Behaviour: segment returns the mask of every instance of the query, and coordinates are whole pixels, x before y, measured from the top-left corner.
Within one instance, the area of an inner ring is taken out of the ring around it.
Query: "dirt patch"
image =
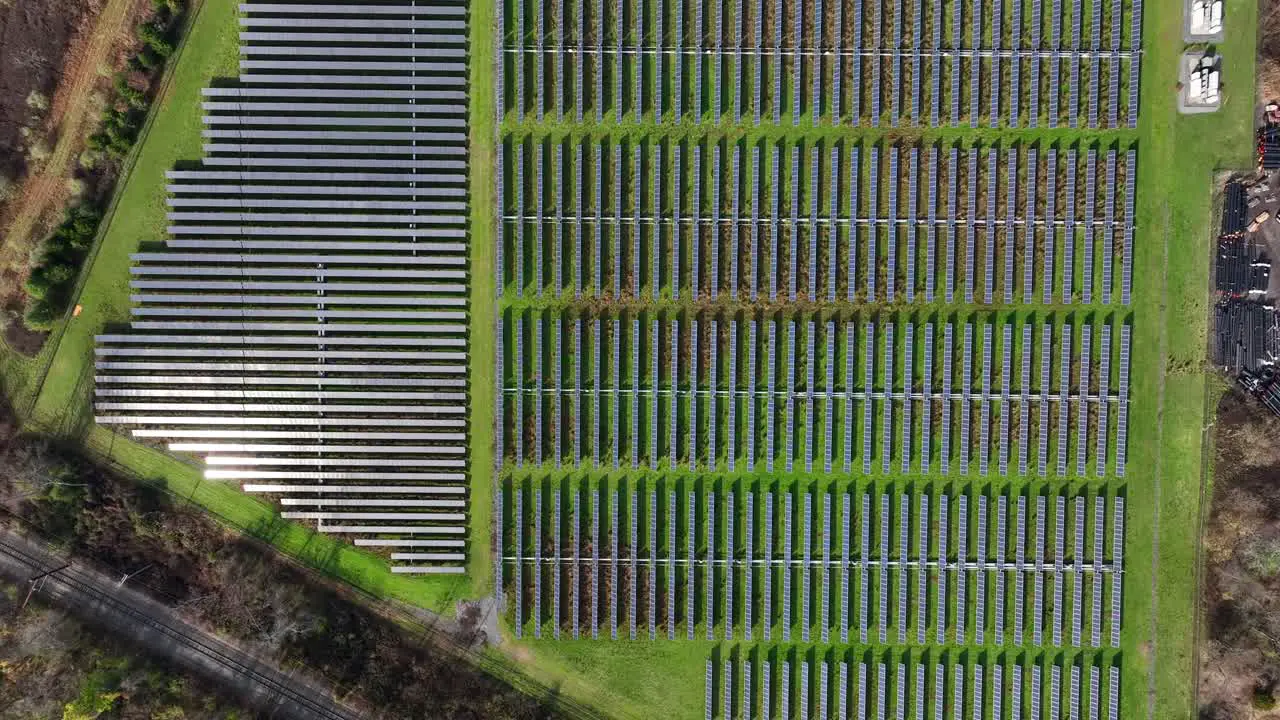
[[[1204,538],[1205,566],[1203,606],[1206,640],[1201,649],[1200,714],[1202,719],[1280,717],[1273,707],[1280,692],[1280,420],[1239,391],[1227,392],[1219,404],[1215,433],[1215,462],[1214,493]]]
[[[26,169],[27,133],[39,133],[48,115],[37,107],[43,103],[46,112],[59,79],[73,38],[88,28],[100,7],[100,0],[11,0],[0,4],[0,136],[0,171],[10,178],[20,177]],[[42,103],[33,93],[44,98]]]

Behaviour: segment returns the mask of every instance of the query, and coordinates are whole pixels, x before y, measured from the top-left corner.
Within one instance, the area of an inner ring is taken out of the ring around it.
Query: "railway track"
[[[268,717],[333,720],[355,720],[362,716],[330,699],[327,689],[312,682],[283,672],[269,663],[229,644],[177,617],[165,607],[113,582],[100,573],[65,562],[35,543],[8,531],[0,531],[0,573],[35,582],[32,594],[95,624],[108,624],[166,659],[176,661],[237,693]]]

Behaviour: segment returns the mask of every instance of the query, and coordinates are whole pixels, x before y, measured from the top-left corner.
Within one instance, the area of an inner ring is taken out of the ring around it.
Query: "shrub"
[[[30,330],[50,330],[58,314],[46,299],[40,299],[30,304],[24,317],[24,323]]]

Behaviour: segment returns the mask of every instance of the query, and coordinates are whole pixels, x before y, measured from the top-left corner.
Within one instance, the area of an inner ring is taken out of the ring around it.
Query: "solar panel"
[[[694,144],[692,168],[693,175],[691,186],[692,201],[691,206],[693,217],[691,245],[691,262],[690,266],[691,288],[691,294],[696,300],[701,294],[700,274],[703,268],[699,257],[701,251],[702,239],[701,200],[701,188],[703,173],[701,158],[701,145]],[[701,62],[701,53],[697,62]]]
[[[984,252],[984,270],[985,274],[984,291],[984,302],[988,304],[992,303],[994,284],[994,267],[996,236],[996,227],[998,196],[998,153],[993,149],[989,149],[987,155],[987,207],[985,217],[986,232],[984,236],[987,246]]]
[[[948,557],[947,547],[948,535],[948,514],[949,506],[945,495],[938,500],[939,528],[937,546],[938,568],[938,589],[935,598],[936,622],[935,620],[936,643],[940,645],[945,643],[946,628],[947,590],[948,583],[947,579]]]
[[[944,683],[945,671],[944,666],[941,661],[935,665],[934,688],[934,707],[933,718],[941,718],[945,717],[944,713],[945,701]]]
[[[985,476],[988,470],[990,449],[989,431],[990,425],[990,395],[992,356],[992,329],[989,323],[983,326],[983,362],[982,367],[980,445],[979,450],[980,474]]]
[[[888,694],[886,690],[886,667],[884,663],[878,663],[877,667],[876,688],[875,700],[877,720],[884,720],[885,712],[885,706],[888,701]]]
[[[957,539],[957,560],[955,569],[956,579],[956,592],[955,643],[964,644],[967,640],[967,635],[965,630],[967,606],[966,602],[967,588],[969,580],[966,568],[967,556],[968,497],[964,495],[952,499],[956,504],[956,515],[958,524]]]
[[[783,550],[784,558],[781,589],[782,593],[782,620],[783,642],[790,642],[792,621],[791,608],[791,583],[793,571],[792,533],[791,522],[794,513],[792,505],[792,493],[789,491],[784,494],[783,535]]]
[[[593,407],[591,418],[592,426],[592,444],[593,464],[597,469],[601,464],[600,458],[601,406],[603,396],[601,378],[601,347],[603,343],[603,338],[601,330],[601,320],[597,318],[593,323],[592,346],[593,357],[592,366],[594,374],[592,389]]]
[[[696,517],[697,493],[690,490],[688,494],[687,515],[686,519],[687,527],[687,557],[685,590],[686,600],[686,609],[685,613],[686,623],[687,639],[691,641],[695,638],[696,616],[695,598],[696,594],[696,531],[697,523],[692,519]]]
[[[952,363],[953,335],[951,322],[944,327],[943,351],[943,380],[940,457],[943,475],[947,475],[949,471],[951,453],[950,448],[950,440],[952,432],[951,417],[951,411],[953,398],[952,389]]]
[[[1092,572],[1090,576],[1092,589],[1091,618],[1090,626],[1091,636],[1090,644],[1094,647],[1101,647],[1101,613],[1103,577],[1100,570],[1103,556],[1103,539],[1105,504],[1104,498],[1096,495],[1095,502],[1092,553]]]
[[[977,150],[967,152],[966,214],[965,219],[966,249],[964,264],[965,278],[965,302],[971,305],[974,301],[974,275],[976,259],[976,225],[977,221],[976,206],[976,200],[978,189],[978,178]]]
[[[811,301],[817,301],[818,273],[818,244],[820,232],[818,223],[819,189],[819,156],[816,145],[810,148],[810,160],[809,183],[808,191],[810,204],[810,211],[808,227],[809,241],[808,264],[808,294]],[[814,73],[815,78],[819,77],[819,73]]]
[[[904,645],[906,641],[907,609],[907,569],[909,562],[909,532],[910,528],[909,503],[907,496],[899,496],[899,551],[900,563],[898,567],[897,585],[895,589],[897,600],[897,612],[895,620],[898,632],[897,642]]]
[[[987,560],[986,550],[987,534],[987,498],[984,494],[977,497],[978,505],[976,549],[977,568],[975,590],[975,600],[974,631],[975,643],[979,645],[985,644],[986,616],[987,604],[986,600]]]
[[[773,121],[776,126],[780,124],[782,94],[781,74],[782,62],[782,39],[783,35],[782,8],[781,2],[773,5],[774,53],[771,71],[773,82],[773,92],[771,98],[771,102],[773,110]]]
[[[591,618],[592,640],[599,640],[600,576],[599,572],[600,560],[600,551],[599,534],[600,530],[599,489],[591,489],[591,496],[592,503],[591,518],[592,525],[591,529],[592,565]]]
[[[962,352],[960,442],[960,471],[963,476],[968,474],[969,461],[972,451],[970,436],[970,420],[972,407],[971,384],[973,373],[972,334],[973,325],[966,323],[964,327],[964,334]]]
[[[691,470],[697,467],[698,398],[701,392],[698,377],[698,359],[701,355],[698,334],[700,322],[696,320],[691,320],[690,325],[689,381],[690,389],[689,416],[689,442],[688,465]]]
[[[932,379],[934,371],[933,353],[934,347],[933,325],[930,321],[925,326],[923,349],[924,353],[922,373],[923,388],[922,395],[924,399],[921,416],[920,457],[920,469],[922,473],[928,474],[930,470],[932,453],[931,430],[934,405],[934,398],[932,386]]]
[[[770,256],[769,260],[770,274],[770,300],[776,300],[779,287],[779,277],[778,272],[780,268],[778,256],[779,246],[781,239],[779,225],[781,194],[781,187],[779,183],[779,149],[775,144],[772,148],[770,194],[773,200],[772,209],[769,220],[770,224]]]
[[[657,520],[658,514],[657,493],[650,485],[648,514],[649,524],[648,544],[649,550],[648,569],[648,587],[647,610],[649,637],[651,641],[656,639],[657,609],[656,589],[659,583],[657,564],[658,545],[657,536]]]
[[[1082,273],[1082,299],[1085,304],[1090,304],[1092,300],[1092,291],[1095,280],[1093,275],[1094,269],[1094,216],[1096,201],[1096,151],[1091,148],[1086,155],[1086,183],[1084,233],[1084,251]]]
[[[836,334],[834,322],[827,322],[825,336],[826,356],[825,366],[826,376],[826,387],[823,422],[824,430],[824,451],[825,455],[824,468],[826,473],[831,474],[833,464],[832,427],[835,423],[834,417],[835,389],[835,358]]]
[[[1040,645],[1042,640],[1042,631],[1044,588],[1044,576],[1042,572],[1044,566],[1046,537],[1045,532],[1046,502],[1044,496],[1036,496],[1036,543],[1034,583],[1034,607],[1032,617],[1033,645]]]
[[[1125,213],[1123,229],[1122,295],[1121,303],[1127,306],[1130,304],[1132,285],[1133,252],[1136,169],[1136,151],[1131,149],[1126,152],[1125,178],[1126,184],[1124,201],[1125,205]]]
[[[868,217],[870,224],[867,240],[867,268],[866,272],[867,286],[867,302],[874,302],[876,294],[876,276],[878,272],[878,261],[877,242],[880,220],[877,205],[879,190],[878,185],[867,194],[868,206]],[[879,148],[873,145],[870,149],[870,172],[869,177],[878,184],[881,180],[879,169]]]
[[[903,412],[901,446],[901,471],[904,475],[909,472],[912,456],[912,434],[913,430],[912,415],[913,398],[912,385],[913,372],[914,322],[907,322],[905,328],[905,336],[903,346],[904,361],[903,378]]]
[[[1061,717],[1060,710],[1061,688],[1061,668],[1056,665],[1050,666],[1050,717],[1055,718]]]
[[[1058,496],[1056,500],[1055,520],[1055,545],[1053,575],[1054,590],[1053,603],[1053,645],[1062,645],[1061,637],[1063,602],[1062,598],[1065,579],[1064,571],[1064,545],[1065,501],[1064,497]]]
[[[1067,151],[1066,166],[1065,200],[1064,239],[1063,300],[1064,304],[1069,304],[1072,300],[1075,282],[1074,253],[1075,249],[1076,213],[1076,181],[1079,168],[1077,161],[1076,151],[1072,149]],[[1083,285],[1089,286],[1089,278],[1085,276]],[[1084,273],[1088,273],[1092,269],[1087,266]]]
[[[926,257],[925,296],[927,302],[933,302],[935,298],[936,268],[936,226],[938,170],[939,157],[937,147],[933,146],[929,150],[929,163],[927,191]]]
[[[1091,666],[1090,671],[1089,683],[1088,712],[1089,720],[1098,720],[1099,702],[1099,669],[1095,666]]]
[[[816,0],[815,6],[811,11],[813,30],[813,60],[811,74],[810,106],[814,124],[817,124],[821,114],[821,84],[823,79],[822,66],[822,52],[823,9],[822,0]],[[837,35],[840,31],[839,25],[837,26]],[[797,6],[797,14],[801,10]]]
[[[984,714],[984,669],[982,665],[976,665],[972,668],[974,677],[973,681],[972,698],[973,703],[972,708],[972,712],[975,720],[982,720]]]
[[[514,521],[514,550],[515,554],[514,571],[514,584],[516,599],[514,606],[514,631],[518,639],[523,637],[523,626],[524,622],[523,611],[524,598],[523,569],[523,546],[524,542],[523,525],[523,486],[517,483],[513,487],[512,491],[514,503],[513,517]]]
[[[816,398],[815,385],[815,367],[816,363],[815,346],[815,322],[809,321],[806,336],[807,347],[805,363],[807,375],[805,389],[805,408],[806,424],[805,447],[805,473],[812,473],[814,441],[815,435]]]
[[[1112,565],[1114,571],[1123,571],[1124,501],[1123,497],[1116,497],[1113,502],[1112,524],[1113,522]],[[1112,647],[1119,647],[1121,616],[1121,586],[1122,576],[1117,572],[1112,572],[1111,578],[1110,598],[1111,602],[1110,635],[1110,643]]]
[[[959,126],[960,118],[960,98],[962,58],[961,53],[952,53],[949,75],[951,80],[951,88],[949,96],[951,101],[950,116],[950,122],[953,127]],[[952,17],[950,25],[952,33],[951,49],[957,49],[964,48],[962,14],[962,3],[954,3],[952,7]],[[935,93],[935,97],[941,97],[941,93]]]
[[[998,411],[1000,415],[1000,446],[999,455],[1000,475],[1007,476],[1009,449],[1009,415],[1013,412],[1009,401],[1010,397],[1012,349],[1012,326],[1005,324],[1003,328],[1001,379],[1001,393],[1000,398],[997,402]]]
[[[763,192],[762,169],[759,156],[759,147],[755,145],[752,149],[751,192],[751,234],[752,238],[751,257],[751,301],[757,301],[759,296],[760,262],[761,258],[760,247],[762,230],[759,221],[760,209],[763,203]],[[759,114],[758,83],[757,77],[757,123]],[[759,13],[757,13],[757,23],[759,23]],[[757,57],[757,73],[759,72]]]
[[[864,409],[863,426],[863,474],[870,474],[871,470],[872,450],[872,432],[874,408],[874,359],[875,327],[873,322],[865,322],[864,327],[864,398],[863,405]]]
[[[571,623],[573,638],[578,640],[580,636],[580,616],[581,560],[582,545],[581,538],[581,504],[580,499],[581,491],[577,486],[573,488],[573,505],[571,542],[573,550],[573,558],[571,567],[572,575],[571,587],[572,591],[572,602]]]
[[[1007,498],[1003,495],[998,495],[997,500],[994,592],[995,607],[994,612],[994,632],[997,644],[1003,644],[1005,637],[1005,615],[1004,611],[1005,595],[1005,567],[1004,556],[1006,539],[1005,534],[1007,518]]]
[[[790,251],[788,257],[789,298],[794,301],[797,297],[799,251],[798,247],[799,225],[800,167],[799,163],[800,155],[798,146],[792,146],[789,183],[790,218],[789,216],[788,234]]]
[[[752,85],[754,95],[753,100],[754,121],[758,125],[760,124],[762,105],[762,74],[761,70],[763,63],[762,55],[763,49],[763,7],[753,5],[754,32],[752,36],[755,40],[753,63],[754,81]]]
[[[660,339],[659,322],[656,318],[651,320],[649,345],[650,351],[650,370],[649,374],[650,390],[649,447],[649,455],[650,469],[656,470],[658,466],[659,448],[659,424],[660,380],[659,351]],[[578,437],[575,431],[574,438]]]
[[[723,585],[724,607],[725,640],[732,640],[734,623],[734,577],[736,573],[736,555],[734,543],[734,492],[730,490],[726,493],[725,502],[725,538],[724,542],[725,552],[725,569]]]
[[[868,573],[870,534],[870,496],[863,493],[861,501],[861,513],[859,517],[861,535],[860,556],[860,569],[859,586],[860,592],[859,631],[859,642],[865,644],[867,639],[868,615]]]
[[[845,336],[846,344],[844,378],[845,395],[844,430],[843,448],[844,456],[844,472],[850,472],[852,460],[852,448],[854,408],[854,397],[855,327],[852,322],[845,322]]]
[[[727,659],[723,661],[723,676],[722,689],[723,695],[722,714],[727,717],[733,717],[733,672],[732,674],[733,664],[731,660]]]
[[[899,154],[897,146],[891,146],[888,150],[889,169],[888,188],[888,202],[886,227],[887,245],[886,249],[888,266],[885,279],[886,291],[886,299],[891,303],[895,298],[896,276],[896,261],[898,253],[899,218],[897,193],[900,181],[899,168]]]
[[[1111,666],[1108,670],[1108,709],[1107,720],[1116,720],[1120,717],[1118,709],[1119,705],[1119,667]]]
[[[733,185],[731,211],[730,239],[731,243],[729,263],[730,264],[729,291],[735,299],[738,295],[740,290],[739,281],[739,267],[741,251],[740,244],[741,227],[740,222],[741,216],[740,211],[741,197],[744,191],[742,179],[739,173],[740,161],[740,149],[735,143],[731,160],[731,170],[730,181]],[[738,96],[735,90],[735,98]]]
[[[1057,475],[1066,475],[1067,469],[1068,440],[1070,377],[1072,355],[1071,350],[1072,330],[1070,326],[1064,326],[1061,342],[1060,359],[1058,433],[1058,452]]]
[[[1091,360],[1090,356],[1092,335],[1092,326],[1087,324],[1082,327],[1082,341],[1079,362],[1080,366],[1079,385],[1077,400],[1077,451],[1076,474],[1082,476],[1086,474],[1086,467],[1088,440],[1088,403],[1087,398],[1090,386]]]
[[[773,620],[772,592],[774,559],[773,554],[773,540],[776,528],[773,522],[773,511],[774,491],[770,490],[765,495],[764,524],[764,567],[765,575],[763,579],[762,593],[763,619],[762,623],[764,640],[769,641],[771,637],[771,631]],[[762,707],[769,708],[767,697],[762,703]]]
[[[715,623],[714,608],[716,584],[715,564],[716,560],[715,532],[716,528],[715,515],[715,492],[708,492],[706,506],[706,516],[707,520],[706,531],[707,545],[704,576],[705,586],[704,588],[706,639],[710,641],[715,639]]]
[[[543,384],[543,368],[541,346],[544,329],[545,317],[540,316],[535,322],[532,335],[533,345],[534,406],[535,413],[534,432],[534,465],[541,465],[543,461],[542,455],[544,446],[543,435],[543,421],[542,412],[544,399]]]
[[[744,717],[752,717],[753,705],[754,686],[752,682],[752,665],[750,660],[743,660],[742,667],[743,678],[742,685],[742,711]]]
[[[679,440],[678,433],[680,400],[679,395],[679,334],[680,322],[674,318],[670,323],[670,349],[669,374],[672,389],[670,403],[668,458],[670,468],[674,469],[677,465]]]
[[[630,544],[628,550],[628,556],[630,568],[630,575],[628,580],[629,602],[628,609],[629,615],[628,620],[629,636],[633,641],[636,637],[637,627],[637,591],[638,579],[637,554],[639,546],[637,541],[638,519],[638,499],[636,491],[632,490],[630,494],[630,510],[627,520],[630,538]]]
[[[714,471],[716,467],[717,444],[716,431],[719,419],[716,404],[718,393],[718,348],[719,342],[718,321],[713,318],[710,322],[710,331],[707,338],[708,345],[709,363],[707,379],[708,388],[707,399],[708,406],[707,417],[707,465],[709,469]]]
[[[1118,394],[1119,398],[1117,414],[1116,459],[1116,475],[1124,478],[1125,471],[1127,448],[1127,421],[1129,377],[1130,325],[1121,325],[1120,365]]]
[[[870,694],[868,689],[867,674],[867,666],[863,663],[859,663],[858,674],[858,690],[857,711],[855,717],[860,718],[866,718],[866,703]],[[784,714],[783,717],[789,717]]]
[[[907,302],[915,302],[916,274],[915,264],[917,252],[918,229],[917,224],[918,178],[919,163],[918,148],[913,147],[909,150],[907,164],[908,193],[907,212],[907,238],[906,259],[907,263],[906,280]]]
[[[849,239],[847,285],[847,299],[852,302],[855,298],[856,288],[856,275],[858,250],[857,246],[859,211],[859,190],[861,166],[859,148],[855,146],[851,150],[849,166]],[[854,61],[856,67],[860,61],[856,55]],[[860,14],[860,10],[856,10],[856,14]],[[855,74],[855,84],[858,76]],[[855,116],[857,106],[855,101]]]
[[[552,529],[551,533],[553,540],[553,563],[551,568],[553,581],[552,596],[552,625],[553,635],[557,640],[560,636],[560,626],[562,617],[560,604],[561,598],[561,576],[562,568],[561,545],[561,537],[562,527],[560,518],[561,502],[559,489],[552,489]]]
[[[917,664],[915,668],[915,691],[913,696],[914,720],[924,720],[925,712],[925,669],[923,664]]]
[[[808,642],[810,633],[811,622],[810,615],[810,589],[812,570],[811,552],[812,524],[812,495],[806,491],[803,496],[803,522],[800,527],[802,536],[801,593],[801,636],[803,641]]]
[[[738,379],[736,364],[737,360],[737,321],[731,321],[729,325],[730,335],[729,334],[728,378],[727,415],[726,427],[727,435],[726,455],[728,468],[732,472],[735,468],[736,462],[736,407],[738,403],[737,391]]]
[[[795,421],[795,391],[796,383],[795,378],[797,358],[796,351],[796,324],[794,320],[788,321],[786,366],[787,374],[784,392],[785,409],[784,413],[785,427],[783,440],[784,448],[784,465],[788,473],[793,469]]]
[[[841,512],[842,516],[840,576],[840,585],[841,593],[839,606],[840,618],[840,641],[843,645],[848,642],[849,577],[850,549],[850,496],[846,491],[842,496]],[[842,665],[842,694],[844,685],[843,664]]]
[[[1038,719],[1042,717],[1043,707],[1041,695],[1042,682],[1042,671],[1039,665],[1033,665],[1031,669],[1031,708],[1030,717]],[[1060,717],[1057,714],[1052,717]]]
[[[831,495],[825,491],[822,496],[823,500],[822,544],[821,583],[820,587],[821,609],[821,638],[823,643],[829,642],[830,614],[830,591],[829,586],[830,578],[829,573],[831,557]],[[823,696],[827,695],[824,688]]]
[[[709,658],[706,662],[705,679],[705,696],[704,700],[705,716],[706,720],[713,720],[715,713],[713,694],[713,660]]]
[[[799,125],[801,110],[801,96],[802,92],[801,75],[802,22],[803,2],[796,2],[794,8],[794,17],[792,25],[793,33],[792,59],[793,77],[791,86],[792,90],[792,125]]]
[[[1080,682],[1079,673],[1079,667],[1073,664],[1070,669],[1070,702],[1068,712],[1070,720],[1078,720],[1079,716],[1078,710],[1080,706],[1079,699]]]
[[[893,334],[894,324],[890,322],[885,325],[884,359],[883,418],[881,427],[882,445],[881,457],[882,461],[882,472],[888,474],[890,467],[890,461],[892,453],[892,429],[894,412],[893,389],[894,381],[893,362],[895,348]]]
[[[720,146],[718,142],[713,146],[711,174],[712,205],[711,242],[711,258],[708,270],[711,299],[718,299],[720,283],[720,250],[721,218],[721,191],[722,179],[720,164]],[[717,53],[717,59],[721,56]]]
[[[1023,630],[1024,628],[1023,615],[1025,607],[1024,601],[1025,537],[1026,497],[1019,494],[1018,499],[1015,532],[1015,565],[1016,571],[1014,577],[1014,642],[1022,645],[1025,641]]]
[[[1009,720],[1022,720],[1022,707],[1023,703],[1022,680],[1022,667],[1016,663],[1011,666],[1011,689],[1008,695],[1010,699],[1010,709]]]
[[[917,644],[923,645],[926,641],[928,590],[929,573],[928,569],[929,525],[929,500],[928,495],[921,495],[919,502],[918,529],[918,546],[919,560],[916,572],[917,580],[917,611],[916,615],[917,637]],[[945,557],[939,560],[945,563]]]
[[[749,491],[746,494],[746,504],[745,513],[743,517],[745,525],[744,540],[744,553],[745,561],[743,577],[743,624],[745,641],[752,641],[754,621],[753,617],[754,595],[753,591],[755,568],[754,540],[755,536],[753,527],[754,513],[754,493]],[[766,557],[766,563],[772,560]]]
[[[611,493],[609,506],[611,526],[610,541],[610,591],[609,595],[610,609],[610,629],[611,639],[617,640],[619,619],[618,604],[619,572],[620,558],[618,550],[619,536],[619,519],[620,511],[618,490],[615,488]]]
[[[746,409],[747,413],[746,424],[746,463],[748,471],[754,470],[755,461],[755,443],[757,432],[755,416],[758,399],[756,393],[756,360],[758,352],[757,331],[757,320],[751,319],[749,326],[748,357],[748,381]]]
[[[765,457],[767,471],[772,472],[773,468],[776,444],[775,437],[775,407],[777,396],[775,364],[777,360],[777,320],[770,320],[769,325],[767,352],[768,360],[767,375],[768,387],[766,408],[767,408],[765,429],[766,441]]]

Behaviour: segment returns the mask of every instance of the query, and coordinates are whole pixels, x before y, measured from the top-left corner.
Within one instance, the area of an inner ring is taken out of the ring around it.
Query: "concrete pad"
[[[1192,32],[1191,25],[1191,11],[1193,0],[1184,0],[1184,10],[1183,35],[1185,43],[1220,43],[1224,41],[1225,37],[1225,26],[1227,21],[1224,10],[1223,27],[1218,33],[1204,34],[1197,34]]]
[[[1215,112],[1220,108],[1221,90],[1219,94],[1219,103],[1211,105],[1188,102],[1188,91],[1191,71],[1201,60],[1206,54],[1201,52],[1189,52],[1183,54],[1179,61],[1179,84],[1181,88],[1178,93],[1178,111],[1183,114],[1198,114]]]

